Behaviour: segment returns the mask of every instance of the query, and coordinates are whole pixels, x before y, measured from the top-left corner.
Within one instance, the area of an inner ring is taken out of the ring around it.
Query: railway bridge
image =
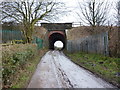
[[[54,43],[57,41],[61,41],[63,44],[63,48],[62,48],[63,50],[66,46],[66,31],[64,30],[69,29],[73,28],[72,27],[72,23],[41,23],[41,26],[47,29],[47,40],[49,49],[55,50],[54,49]]]

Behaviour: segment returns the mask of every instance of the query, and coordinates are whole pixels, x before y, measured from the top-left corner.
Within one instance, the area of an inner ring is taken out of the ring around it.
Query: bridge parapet
[[[71,29],[72,27],[72,23],[41,23],[41,26],[45,28],[49,31],[57,30],[60,31],[67,29]]]

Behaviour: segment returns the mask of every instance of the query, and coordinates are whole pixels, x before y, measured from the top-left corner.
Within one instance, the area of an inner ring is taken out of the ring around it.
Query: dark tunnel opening
[[[60,50],[63,50],[65,48],[66,40],[65,36],[59,33],[54,33],[50,35],[49,40],[49,49],[54,50],[54,43],[57,41],[61,41],[63,44],[63,48]]]

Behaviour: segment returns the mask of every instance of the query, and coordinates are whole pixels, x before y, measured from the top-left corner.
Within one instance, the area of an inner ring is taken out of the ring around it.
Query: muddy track
[[[90,72],[82,68],[75,64],[64,55],[63,52],[57,51],[48,51],[43,57],[38,65],[36,70],[28,86],[28,88],[115,88],[115,87],[107,82],[96,76]]]

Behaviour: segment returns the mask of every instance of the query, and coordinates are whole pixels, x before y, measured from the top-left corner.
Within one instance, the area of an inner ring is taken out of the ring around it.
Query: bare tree
[[[32,39],[32,36],[34,31],[34,27],[35,23],[41,20],[45,20],[49,21],[58,18],[58,16],[62,13],[64,13],[64,9],[61,9],[63,5],[63,3],[57,2],[53,2],[53,0],[48,0],[50,1],[44,0],[40,0],[40,2],[35,2],[35,0],[32,0],[31,2],[28,0],[22,0],[24,1],[8,2],[1,2],[0,5],[1,9],[0,10],[2,13],[2,21],[6,20],[13,21],[13,20],[17,22],[22,24],[24,28],[24,29],[21,30],[23,31],[25,38],[26,36],[26,42],[31,43]]]
[[[118,23],[117,23],[119,27],[120,25],[120,0],[118,0],[117,5],[117,15]]]
[[[84,23],[94,27],[94,26],[98,26],[103,25],[105,24],[107,20],[107,16],[108,12],[109,8],[108,10],[109,4],[106,2],[102,2],[95,0],[86,0],[88,1],[84,1],[82,5],[79,1],[78,3],[79,5],[79,10],[81,11],[77,12],[77,13],[80,18],[80,21],[81,19],[83,23],[84,21]]]
[[[118,31],[118,37],[117,50],[117,54],[119,58],[120,56],[120,0],[118,0],[116,7],[117,15],[117,19]]]

